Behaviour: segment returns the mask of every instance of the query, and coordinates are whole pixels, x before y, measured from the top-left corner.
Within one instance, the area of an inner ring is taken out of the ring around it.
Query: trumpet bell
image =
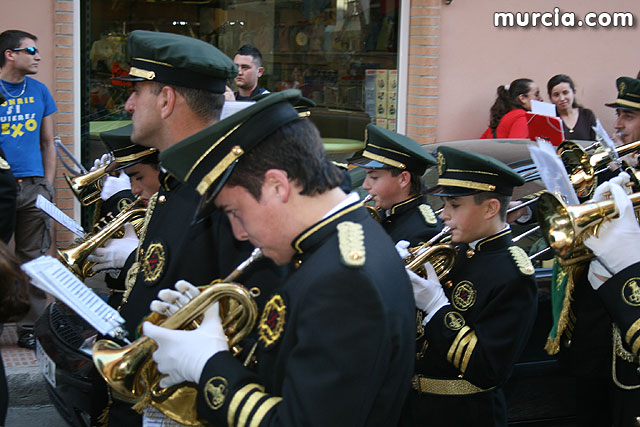
[[[597,202],[590,202],[579,205],[567,205],[552,193],[543,193],[540,197],[537,210],[538,220],[542,234],[547,243],[553,250],[557,256],[561,265],[570,265],[585,261],[592,258],[593,254],[584,244],[584,239],[592,235],[597,235],[599,226],[605,221],[616,217],[619,213],[614,200],[608,200]],[[636,212],[640,209],[640,193],[634,193],[629,196]]]
[[[121,347],[109,340],[98,340],[93,347],[93,361],[98,371],[107,383],[122,400],[135,403],[134,408],[140,410],[150,403],[168,417],[180,423],[188,425],[200,425],[196,408],[197,389],[194,384],[184,383],[166,389],[159,386],[161,376],[151,356],[158,345],[151,339],[143,335],[129,346]],[[153,316],[161,326],[170,329],[185,329],[197,327],[197,321],[212,304],[219,301],[222,322],[231,350],[251,332],[257,320],[258,310],[254,299],[255,293],[236,283],[216,281],[169,317]],[[246,261],[224,280],[231,278],[248,265]]]

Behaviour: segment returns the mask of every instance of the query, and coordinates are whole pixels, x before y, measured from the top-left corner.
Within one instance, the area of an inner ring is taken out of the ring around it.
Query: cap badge
[[[358,267],[364,265],[366,258],[365,254],[364,235],[363,229],[361,224],[356,223],[349,221],[345,221],[337,225],[339,248],[342,258],[343,263],[347,266],[354,267]]]
[[[623,82],[620,82],[619,87],[619,95],[620,97],[624,96],[625,90],[626,92],[626,84],[623,80]]]
[[[263,310],[258,326],[258,340],[263,343],[265,349],[272,347],[279,339],[284,329],[286,312],[286,307],[282,297],[276,293],[266,304]]]
[[[474,305],[477,299],[477,292],[474,287],[472,283],[468,281],[463,281],[457,284],[452,293],[452,301],[455,308],[461,311],[465,311]]]
[[[446,160],[444,155],[440,152],[437,153],[438,167],[438,176],[442,176],[446,169]]]
[[[166,264],[166,251],[162,242],[156,241],[151,243],[144,253],[141,269],[144,277],[145,284],[150,285],[154,285],[159,279],[164,271]]]
[[[223,405],[227,395],[228,391],[228,383],[226,379],[222,377],[217,376],[208,380],[204,388],[205,400],[208,405],[211,409],[216,410],[220,409]]]
[[[640,306],[640,286],[637,281],[640,280],[640,278],[632,278],[627,281],[624,285],[622,289],[622,296],[625,303],[631,306]]]

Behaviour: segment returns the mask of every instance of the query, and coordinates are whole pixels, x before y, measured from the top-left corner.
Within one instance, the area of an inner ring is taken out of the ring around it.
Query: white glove
[[[222,327],[218,304],[216,303],[204,313],[204,318],[200,326],[194,330],[171,330],[157,326],[149,322],[143,322],[143,333],[157,343],[158,348],[153,354],[153,359],[157,364],[158,372],[168,375],[160,380],[160,387],[168,387],[186,381],[198,383],[206,362],[217,353],[228,350],[228,343]]]
[[[410,256],[410,253],[408,249],[410,244],[407,240],[401,240],[396,243],[395,248],[399,255],[402,259],[405,259]]]
[[[618,185],[624,190],[626,194],[630,194],[632,193],[632,189],[630,185],[628,185],[630,181],[630,177],[628,173],[626,172],[621,172],[616,176],[610,179],[608,182],[617,184]],[[594,193],[594,197],[595,199],[595,195]]]
[[[111,271],[121,269],[124,265],[129,255],[137,249],[139,240],[137,236],[134,227],[129,223],[124,224],[124,234],[122,238],[118,239],[109,239],[104,247],[96,249],[92,254],[87,257],[88,261],[97,263],[93,266],[92,271],[97,272],[106,270]]]
[[[123,190],[131,190],[131,186],[130,179],[126,173],[122,169],[118,177],[108,176],[104,179],[103,187],[101,192],[101,196],[102,200],[106,200],[115,194]]]
[[[619,212],[619,217],[606,222],[599,227],[598,237],[593,236],[585,239],[585,245],[594,252],[599,261],[608,271],[610,275],[616,274],[625,268],[640,261],[640,227],[637,222],[632,204],[624,189],[615,183],[609,181],[600,185],[595,191],[593,201],[602,201],[604,193],[611,192]],[[598,267],[594,266],[592,271],[597,272]]]
[[[168,289],[161,290],[158,294],[160,301],[156,300],[152,301],[150,307],[151,311],[167,316],[172,314],[185,305],[193,298],[199,294],[201,290],[184,280],[179,280],[174,286],[176,290]]]
[[[425,263],[424,266],[427,273],[427,280],[421,277],[409,269],[406,269],[412,285],[416,307],[428,314],[423,321],[423,325],[427,323],[439,309],[450,303],[443,290],[433,266],[429,263]]]
[[[601,285],[607,280],[611,278],[611,274],[607,270],[596,258],[591,261],[589,267],[588,274],[588,278],[589,282],[594,290],[598,290]]]
[[[100,158],[95,160],[93,165],[90,169],[90,172],[99,169],[99,168],[104,166],[111,162],[112,158],[110,153],[104,153]]]

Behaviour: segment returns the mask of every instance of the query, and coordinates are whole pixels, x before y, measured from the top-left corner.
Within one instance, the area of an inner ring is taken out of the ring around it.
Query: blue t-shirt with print
[[[46,86],[40,82],[26,76],[24,81],[19,83],[11,83],[3,80],[0,89],[6,100],[0,107],[0,146],[6,155],[6,159],[11,166],[12,171],[15,177],[44,176],[44,169],[40,145],[40,136],[42,119],[57,110],[54,100]]]

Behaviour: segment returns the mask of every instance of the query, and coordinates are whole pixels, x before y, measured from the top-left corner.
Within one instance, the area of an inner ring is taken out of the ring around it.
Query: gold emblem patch
[[[446,161],[444,155],[438,151],[437,155],[438,165],[438,176],[442,176],[446,169]]]
[[[166,265],[166,252],[162,242],[152,242],[145,252],[141,266],[141,270],[144,276],[144,282],[148,284],[154,283],[159,279],[163,272]]]
[[[437,224],[437,219],[435,214],[433,210],[430,206],[425,204],[421,204],[418,208],[422,215],[428,225],[433,225]]]
[[[626,90],[626,83],[624,82],[620,82],[619,87],[619,96],[623,96]]]
[[[512,246],[508,248],[511,255],[514,261],[522,274],[526,275],[530,275],[534,274],[535,270],[529,258],[524,250],[517,246]]]
[[[220,409],[223,405],[225,401],[228,391],[228,384],[227,379],[217,376],[208,380],[204,388],[205,400],[210,408],[214,410]]]
[[[266,348],[271,347],[280,337],[284,329],[286,311],[286,307],[282,297],[276,294],[267,302],[263,310],[258,326],[258,340],[262,342]]]
[[[0,170],[8,170],[10,169],[10,165],[9,164],[4,158],[0,156]]]
[[[622,288],[622,295],[623,301],[627,304],[631,306],[640,306],[640,285],[638,282],[640,278],[632,278],[625,283]]]
[[[365,255],[364,234],[363,229],[361,224],[356,223],[349,221],[345,221],[337,225],[339,248],[342,258],[343,263],[348,266],[355,267],[364,265],[366,259]]]
[[[476,301],[477,297],[477,292],[474,287],[472,283],[468,281],[462,281],[456,285],[452,293],[452,302],[455,308],[461,311],[465,311],[474,305]]]
[[[127,198],[123,198],[118,201],[118,206],[117,204],[118,211],[122,211],[131,205],[132,203],[131,199]]]
[[[450,311],[445,315],[444,322],[446,327],[452,330],[460,330],[465,324],[465,320],[460,313],[454,311]]]

